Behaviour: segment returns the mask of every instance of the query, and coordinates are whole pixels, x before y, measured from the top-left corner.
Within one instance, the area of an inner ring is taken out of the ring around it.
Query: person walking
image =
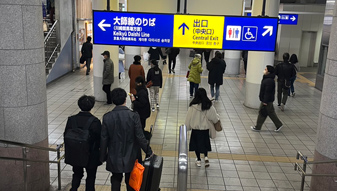
[[[158,65],[157,61],[154,61],[154,59],[151,63],[151,69],[148,71],[147,76],[147,83],[152,82],[152,86],[149,88],[150,92],[151,103],[152,111],[153,113],[155,110],[155,108],[159,109],[159,88],[162,88],[162,80],[163,82],[162,72]]]
[[[275,133],[276,132],[280,131],[283,127],[282,123],[277,116],[274,109],[273,103],[275,99],[275,70],[273,66],[267,65],[264,71],[264,73],[260,88],[259,98],[261,102],[259,109],[259,114],[257,120],[257,122],[255,126],[251,126],[252,131],[260,131],[262,127],[263,124],[268,116],[269,116],[271,120],[272,120],[276,127]]]
[[[87,67],[86,74],[87,75],[89,75],[90,69],[91,60],[93,55],[92,56],[93,44],[91,43],[91,39],[93,39],[89,36],[88,35],[87,40],[85,43],[83,43],[81,50],[82,56],[84,57],[86,64],[86,69]]]
[[[210,49],[206,49],[203,51],[206,63],[207,65],[209,63],[210,55],[212,50]]]
[[[114,65],[111,59],[110,58],[110,53],[109,51],[105,51],[100,55],[103,55],[104,58],[103,63],[104,61],[103,74],[103,78],[102,85],[103,83],[103,88],[102,88],[105,93],[106,93],[107,101],[106,103],[107,105],[112,104],[111,97],[111,85],[114,81]]]
[[[203,70],[201,64],[201,55],[199,54],[195,54],[195,56],[191,63],[190,63],[188,67],[190,72],[189,71],[188,79],[187,79],[190,83],[190,98],[194,97],[193,96],[193,93],[197,91],[198,88],[201,81],[201,74]]]
[[[139,55],[135,55],[137,56],[134,56],[134,61],[132,65],[129,68],[128,74],[130,79],[130,93],[133,93],[131,94],[136,95],[137,93],[135,87],[136,89],[136,84],[135,80],[138,76],[142,76],[145,80],[145,74],[143,66],[141,64],[141,57]]]
[[[197,157],[196,161],[196,165],[201,168],[201,162],[200,153],[203,153],[205,158],[204,157],[205,163],[205,167],[209,166],[208,152],[211,151],[210,136],[210,128],[214,128],[214,124],[218,122],[220,119],[211,101],[207,96],[206,89],[200,88],[196,91],[194,99],[191,102],[186,116],[185,123],[187,130],[192,130],[189,145],[189,151],[194,151]]]
[[[148,51],[149,55],[150,53],[149,61],[149,65],[151,64],[151,60],[155,60],[159,62],[160,60],[160,58],[164,58],[163,54],[161,50],[161,48],[157,47],[150,47]]]
[[[176,58],[180,52],[180,49],[178,48],[171,48],[167,49],[167,50],[169,58],[169,71],[170,75],[172,73],[170,72],[175,73],[176,59]],[[173,66],[172,64],[173,62]]]
[[[296,72],[294,68],[289,62],[289,53],[284,53],[283,56],[283,62],[282,62],[277,65],[276,66],[275,71],[275,75],[279,76],[278,77],[277,81],[278,83],[277,95],[278,101],[278,106],[280,107],[281,111],[284,111],[286,103],[288,97],[288,93],[290,86],[290,79],[294,76]]]
[[[291,78],[290,79],[290,88],[288,92],[288,96],[292,95],[290,96],[294,97],[295,95],[294,83],[295,81],[297,76],[296,75],[298,71],[299,73],[300,69],[300,65],[298,63],[298,59],[296,54],[292,54],[289,61],[290,61],[291,65],[294,67],[295,71],[295,75]]]
[[[78,101],[78,105],[81,110],[79,113],[68,118],[64,134],[65,136],[71,129],[78,128],[82,129],[86,127],[85,126],[89,125],[88,129],[90,138],[89,139],[89,146],[90,150],[88,163],[85,167],[77,165],[72,165],[73,174],[72,179],[71,187],[70,191],[77,191],[84,173],[83,168],[85,168],[87,174],[85,188],[86,186],[86,191],[95,191],[95,182],[98,165],[99,166],[102,164],[99,159],[100,155],[99,150],[100,146],[101,134],[101,123],[99,119],[90,113],[91,110],[94,106],[95,102],[95,98],[92,96],[82,95]],[[66,148],[72,148],[72,145],[66,145]],[[77,153],[80,151],[68,151],[71,153]],[[77,159],[69,159],[72,161],[77,161]],[[77,124],[76,128],[73,124]],[[68,155],[65,157],[73,157]]]
[[[243,52],[242,50],[242,56],[241,54],[244,64],[245,75],[247,73],[247,69],[248,55],[248,51],[244,50]]]
[[[218,100],[219,98],[220,93],[219,88],[223,83],[223,75],[225,71],[226,67],[226,62],[222,59],[222,55],[218,50],[215,54],[215,57],[210,61],[212,62],[207,63],[207,69],[209,70],[208,79],[208,83],[210,86],[210,88],[212,99]],[[214,92],[214,87],[215,89],[215,95]]]
[[[167,54],[168,56],[167,50],[170,48],[163,48],[162,46],[161,51],[163,56],[162,57],[163,61],[163,65],[167,64]]]
[[[140,117],[140,121],[143,129],[145,129],[146,125],[146,120],[150,115],[151,111],[150,110],[150,103],[147,89],[145,85],[145,81],[143,77],[144,76],[139,76],[135,79],[136,89],[137,95],[131,94],[131,99],[133,106],[133,111],[138,112],[138,113]]]
[[[125,72],[123,61],[125,58],[125,54],[122,47],[119,47],[119,79],[121,79],[121,75],[124,71]]]
[[[145,152],[147,160],[153,156],[153,153],[148,142],[145,138],[140,121],[139,114],[130,110],[126,105],[126,100],[127,94],[125,90],[120,88],[115,88],[112,92],[112,101],[116,106],[113,110],[107,113],[103,116],[101,136],[100,157],[101,162],[106,161],[106,169],[112,173],[111,180],[111,191],[120,191],[121,186],[121,182],[123,178],[123,172],[125,175],[126,191],[134,191],[129,184],[130,174],[133,169],[140,148]]]

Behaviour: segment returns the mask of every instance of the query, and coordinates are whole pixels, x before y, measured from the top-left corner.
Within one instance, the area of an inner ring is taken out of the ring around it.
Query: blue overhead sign
[[[296,14],[279,14],[279,20],[280,24],[285,25],[297,25],[298,17],[298,15]]]
[[[298,21],[298,14],[279,14],[279,24],[284,25],[297,25]],[[251,16],[251,13],[247,13],[247,16]]]
[[[180,48],[196,48],[215,49],[238,50],[265,51],[275,51],[277,35],[278,18],[266,18],[248,17],[226,16],[190,15],[159,14],[147,13],[114,12],[102,11],[93,11],[93,40],[94,44],[118,45],[135,46],[175,47]]]

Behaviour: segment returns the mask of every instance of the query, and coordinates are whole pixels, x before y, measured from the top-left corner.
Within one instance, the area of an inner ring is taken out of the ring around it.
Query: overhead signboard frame
[[[158,47],[196,48],[209,49],[243,50],[264,51],[275,51],[277,38],[278,17],[251,17],[235,16],[213,15],[201,15],[195,14],[191,15],[160,13],[121,12],[93,10],[93,44],[116,45]]]

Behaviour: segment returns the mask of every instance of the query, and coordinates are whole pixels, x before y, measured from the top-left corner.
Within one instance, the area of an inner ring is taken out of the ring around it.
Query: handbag
[[[82,55],[80,58],[80,62],[82,65],[85,61],[85,57]]]
[[[149,61],[150,54],[146,52],[143,52],[143,57],[144,61]]]
[[[190,73],[190,71],[187,71],[186,78],[188,78]]]
[[[135,191],[139,191],[141,187],[142,183],[144,170],[146,168],[139,163],[138,162],[138,158],[135,162],[133,169],[130,175],[129,183],[130,187],[132,187]]]
[[[43,21],[43,32],[48,32],[48,26],[46,22],[47,21]]]
[[[119,52],[119,60],[124,60],[125,58],[125,54],[120,54]]]
[[[214,126],[215,130],[219,132],[222,131],[222,125],[220,120],[214,124]]]
[[[150,81],[148,83],[147,81],[146,87],[148,88],[152,87],[153,83],[154,82]]]

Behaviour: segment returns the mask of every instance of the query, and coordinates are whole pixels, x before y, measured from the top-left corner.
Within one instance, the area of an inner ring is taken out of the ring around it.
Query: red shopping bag
[[[138,160],[136,160],[134,166],[134,167],[130,175],[129,183],[130,187],[132,187],[135,191],[139,191],[141,187],[143,178],[143,173],[145,168],[139,163],[138,164]]]

